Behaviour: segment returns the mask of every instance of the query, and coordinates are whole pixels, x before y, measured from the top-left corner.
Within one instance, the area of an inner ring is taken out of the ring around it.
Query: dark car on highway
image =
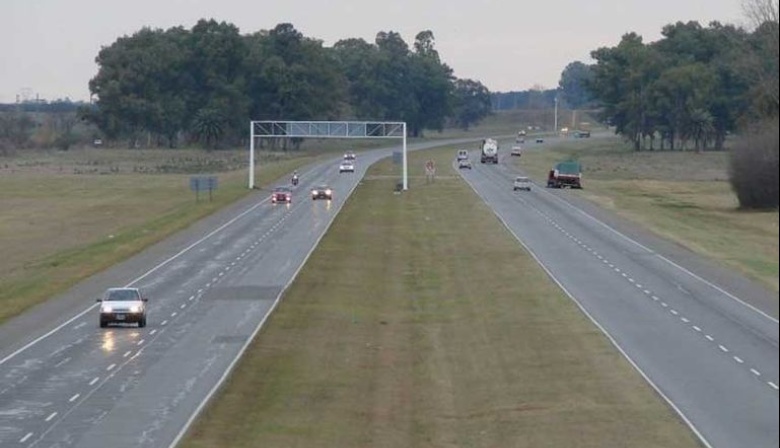
[[[272,204],[274,204],[282,202],[287,203],[291,203],[292,197],[292,190],[290,187],[282,186],[274,188],[271,194],[271,200]]]

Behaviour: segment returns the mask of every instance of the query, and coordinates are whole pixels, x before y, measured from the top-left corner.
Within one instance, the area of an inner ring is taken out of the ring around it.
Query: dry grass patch
[[[549,169],[556,161],[571,157],[580,160],[583,165],[584,190],[569,193],[589,199],[689,249],[719,261],[762,283],[777,292],[779,269],[778,211],[760,212],[738,210],[739,205],[728,181],[728,152],[634,152],[617,138],[570,141],[541,148],[530,147],[521,159],[512,161],[539,182],[543,183]]]
[[[349,201],[217,398],[193,428],[183,447],[538,447],[694,447],[698,445],[688,430],[567,297],[558,290],[464,182],[453,176],[428,185],[414,177],[409,192],[393,195],[394,180],[386,177],[399,169],[386,162],[371,169],[372,179],[364,181]],[[452,149],[411,155],[411,166],[421,166],[424,158],[435,156],[441,173],[451,170]]]
[[[66,289],[79,281],[139,252],[150,245],[231,203],[249,193],[247,183],[247,150],[210,152],[195,150],[113,150],[80,149],[66,152],[50,151],[21,151],[13,157],[0,157],[0,250],[0,322]],[[268,184],[297,167],[314,160],[321,155],[317,152],[295,153],[258,153],[257,185]],[[196,203],[194,193],[189,190],[190,175],[216,175],[220,184],[210,203],[207,194],[201,193],[201,201]],[[201,172],[206,166],[216,171]]]

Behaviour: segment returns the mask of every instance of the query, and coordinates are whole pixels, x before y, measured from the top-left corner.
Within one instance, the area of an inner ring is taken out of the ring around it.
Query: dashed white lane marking
[[[73,329],[78,329],[84,327],[87,323],[85,322],[83,322],[73,327]]]
[[[94,377],[89,383],[90,386],[92,386],[99,381],[100,377]]]
[[[48,422],[52,420],[59,413],[55,412],[53,412],[48,416],[46,417],[45,422]]]
[[[171,315],[171,317],[175,317],[177,314],[177,312],[172,312]]]
[[[72,402],[79,398],[80,394],[78,393],[74,395],[67,401]]]
[[[154,329],[150,331],[150,335],[154,335],[157,331],[157,329]]]
[[[108,371],[112,370],[115,366],[116,368],[116,364],[112,364],[110,365],[105,369]]]
[[[224,272],[219,272],[218,275],[218,277],[220,277],[224,276]]]
[[[68,357],[59,362],[60,363],[55,364],[55,367],[59,367],[71,360],[71,359],[72,358]]]
[[[549,221],[559,230],[568,237],[612,269],[640,289],[647,295],[651,297],[654,301],[659,302],[663,307],[667,308],[670,306],[665,302],[661,301],[659,297],[653,295],[649,289],[644,289],[643,285],[637,282],[616,266],[607,259],[566,231],[556,223],[545,217]],[[691,322],[689,319],[683,316],[679,316],[679,312],[672,308],[669,308],[670,313],[679,317],[681,321],[687,324]],[[780,390],[777,384],[771,381],[767,381],[767,384],[775,390]],[[729,353],[729,349],[723,345],[718,344],[718,348],[725,353]],[[745,362],[737,356],[732,357],[739,365]],[[755,376],[760,377],[761,373],[755,369],[751,368],[750,370]],[[701,328],[695,325],[691,325],[693,329],[698,332],[704,332]],[[705,334],[705,338],[714,343],[714,339],[711,335]]]
[[[138,345],[140,346],[141,345],[146,341],[143,339],[142,339],[138,341],[137,344]]]
[[[194,300],[195,298],[194,294],[193,296],[191,296],[187,299],[190,301]]]
[[[34,435],[32,434],[34,433],[30,432],[25,435],[25,436],[21,438],[19,442],[21,443],[25,443],[30,438]]]
[[[204,289],[198,289],[197,293],[200,294],[202,294],[203,290]]]
[[[180,304],[180,309],[184,309],[186,306],[186,304],[182,304],[181,306]]]
[[[162,324],[163,326],[167,324],[168,322],[169,321],[165,320],[161,322],[161,326]]]
[[[212,283],[216,283],[218,279],[218,277],[214,277],[212,280]]]
[[[124,353],[123,356],[124,357],[126,358],[127,357],[133,352],[130,351],[128,351]]]

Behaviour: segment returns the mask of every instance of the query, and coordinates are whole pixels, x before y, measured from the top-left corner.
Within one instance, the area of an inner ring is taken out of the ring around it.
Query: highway
[[[270,205],[267,192],[259,192],[130,259],[86,281],[0,327],[0,447],[174,447],[264,323],[370,164],[392,153],[388,148],[359,154],[356,174],[339,174],[336,159],[299,170],[302,178],[290,205]],[[473,170],[460,170],[464,178],[546,270],[607,335],[709,447],[766,447],[778,445],[778,344],[777,301],[765,298],[765,291],[664,242],[605,217],[570,197],[569,191],[551,191],[536,185],[530,192],[512,192],[511,183],[516,171],[507,164],[484,166],[475,161]],[[99,329],[96,298],[109,286],[138,286],[151,297],[148,327]],[[307,195],[312,184],[326,182],[334,187],[334,201],[312,201]],[[409,146],[411,150],[448,143],[443,141]]]
[[[299,170],[301,176],[291,204],[270,204],[268,191],[259,192],[130,259],[0,326],[0,447],[78,447],[82,448],[163,447],[174,446],[249,344],[309,256],[370,164],[393,153],[391,147],[359,154],[355,173],[338,174],[339,157]],[[141,329],[133,326],[99,329],[96,300],[108,286],[132,286],[141,288],[149,298],[148,327]],[[311,200],[309,190],[319,182],[333,186],[334,200]],[[443,144],[436,142],[408,146],[411,150]]]
[[[547,189],[544,185],[534,185],[531,191],[513,191],[512,181],[522,170],[514,167],[505,151],[498,165],[479,163],[478,154],[472,154],[473,170],[460,170],[461,175],[483,199],[507,228],[544,268],[548,274],[605,333],[613,343],[699,437],[703,445],[711,447],[778,447],[778,329],[776,296],[667,242],[662,241],[613,217],[601,218],[605,213],[577,200],[570,190]],[[745,297],[734,294],[738,289]]]

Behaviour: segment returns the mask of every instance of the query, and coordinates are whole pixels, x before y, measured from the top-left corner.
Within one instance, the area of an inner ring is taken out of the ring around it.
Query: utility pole
[[[558,100],[557,93],[554,99],[554,131],[557,135],[558,131]]]

